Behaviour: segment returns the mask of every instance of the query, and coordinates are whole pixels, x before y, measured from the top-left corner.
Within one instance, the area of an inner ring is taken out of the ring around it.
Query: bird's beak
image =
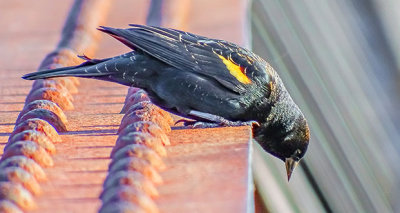
[[[298,164],[298,161],[293,160],[295,159],[290,158],[286,158],[285,162],[287,174],[288,180],[289,181],[291,177],[292,173]]]

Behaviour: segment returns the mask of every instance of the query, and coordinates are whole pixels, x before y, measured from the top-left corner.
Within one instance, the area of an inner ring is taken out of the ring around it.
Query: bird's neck
[[[268,117],[267,118],[267,124],[273,126],[281,125],[286,127],[287,131],[290,131],[292,128],[294,123],[302,113],[301,113],[299,108],[298,107],[293,101],[287,92],[287,95],[283,97],[279,97],[281,98],[274,104]]]
[[[295,132],[296,128],[297,128],[296,121],[300,119],[305,119],[302,113],[289,94],[284,87],[280,88],[277,88],[276,95],[271,94],[271,98],[274,103],[271,108],[270,112],[268,116],[263,124],[265,125],[263,129],[271,131],[265,134],[270,135],[276,139],[282,140],[290,134],[290,132]],[[277,85],[282,85],[281,83]]]
[[[292,100],[288,94],[285,98],[281,93],[281,96],[278,100],[272,107],[270,112],[268,116],[264,122],[260,122],[261,126],[253,129],[253,133],[255,138],[266,151],[275,156],[282,159],[281,143],[293,136],[296,131],[297,126],[296,123],[296,119],[298,119],[299,115],[302,116],[301,112],[295,112],[299,110]]]

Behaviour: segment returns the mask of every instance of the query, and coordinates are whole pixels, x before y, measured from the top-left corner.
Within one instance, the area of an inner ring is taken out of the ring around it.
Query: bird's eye
[[[293,154],[291,157],[292,157],[292,159],[296,160],[294,161],[299,161],[300,160],[300,156],[302,152],[301,151],[300,149],[297,149]]]

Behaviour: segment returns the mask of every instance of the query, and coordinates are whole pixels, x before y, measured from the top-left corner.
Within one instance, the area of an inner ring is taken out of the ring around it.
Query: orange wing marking
[[[234,63],[230,60],[222,56],[217,54],[218,56],[226,66],[230,73],[232,75],[240,82],[244,84],[248,84],[251,83],[251,80],[244,74],[246,69]]]

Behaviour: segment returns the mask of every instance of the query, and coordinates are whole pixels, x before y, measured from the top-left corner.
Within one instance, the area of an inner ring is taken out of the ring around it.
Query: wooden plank
[[[170,134],[171,146],[167,147],[168,157],[164,158],[167,169],[160,173],[165,183],[157,186],[160,196],[155,200],[161,212],[184,212],[191,211],[214,212],[244,212],[252,209],[252,179],[250,169],[251,145],[250,141],[251,131],[248,127],[201,129],[183,129],[177,126]],[[48,181],[40,183],[42,195],[34,197],[38,208],[34,212],[97,212],[101,203],[98,197],[102,190],[102,185],[107,173],[110,152],[117,138],[116,131],[119,126],[122,116],[119,112],[123,104],[127,88],[113,83],[83,79],[80,80],[79,93],[74,95],[74,110],[65,112],[69,121],[68,132],[61,134],[63,142],[56,144],[57,153],[53,157],[55,167],[45,168]],[[35,20],[43,18],[47,30],[39,30],[35,27],[37,22],[23,22],[18,20],[19,25],[3,36],[7,52],[1,50],[0,55],[12,55],[23,63],[1,61],[0,80],[1,95],[0,100],[0,155],[15,121],[29,90],[31,82],[19,79],[25,73],[34,71],[42,57],[51,51],[58,39],[60,33],[55,29],[61,29],[62,17],[49,20],[46,15],[48,10],[57,10],[66,13],[71,1],[56,7],[49,1],[42,0],[35,4],[36,11],[43,11],[36,14]],[[231,18],[219,19],[224,29],[215,34],[213,30],[217,25],[206,28],[204,26],[219,17],[218,8],[213,2],[193,1],[196,14],[189,16],[188,20],[191,30],[237,42],[242,42],[241,29],[231,23],[241,19],[233,14]],[[106,26],[125,27],[129,23],[144,23],[149,1],[139,1],[135,2],[119,0],[115,1]],[[107,57],[130,51],[126,47],[111,38],[100,41],[98,57]],[[22,15],[31,8],[29,4],[1,4],[5,7],[11,8],[16,7]],[[232,2],[225,0],[225,11],[240,10],[241,1]],[[207,19],[199,17],[199,6],[213,12]],[[30,50],[14,48],[21,39],[26,45],[31,45]],[[15,18],[8,13],[2,16]],[[136,13],[131,13],[134,7]]]

